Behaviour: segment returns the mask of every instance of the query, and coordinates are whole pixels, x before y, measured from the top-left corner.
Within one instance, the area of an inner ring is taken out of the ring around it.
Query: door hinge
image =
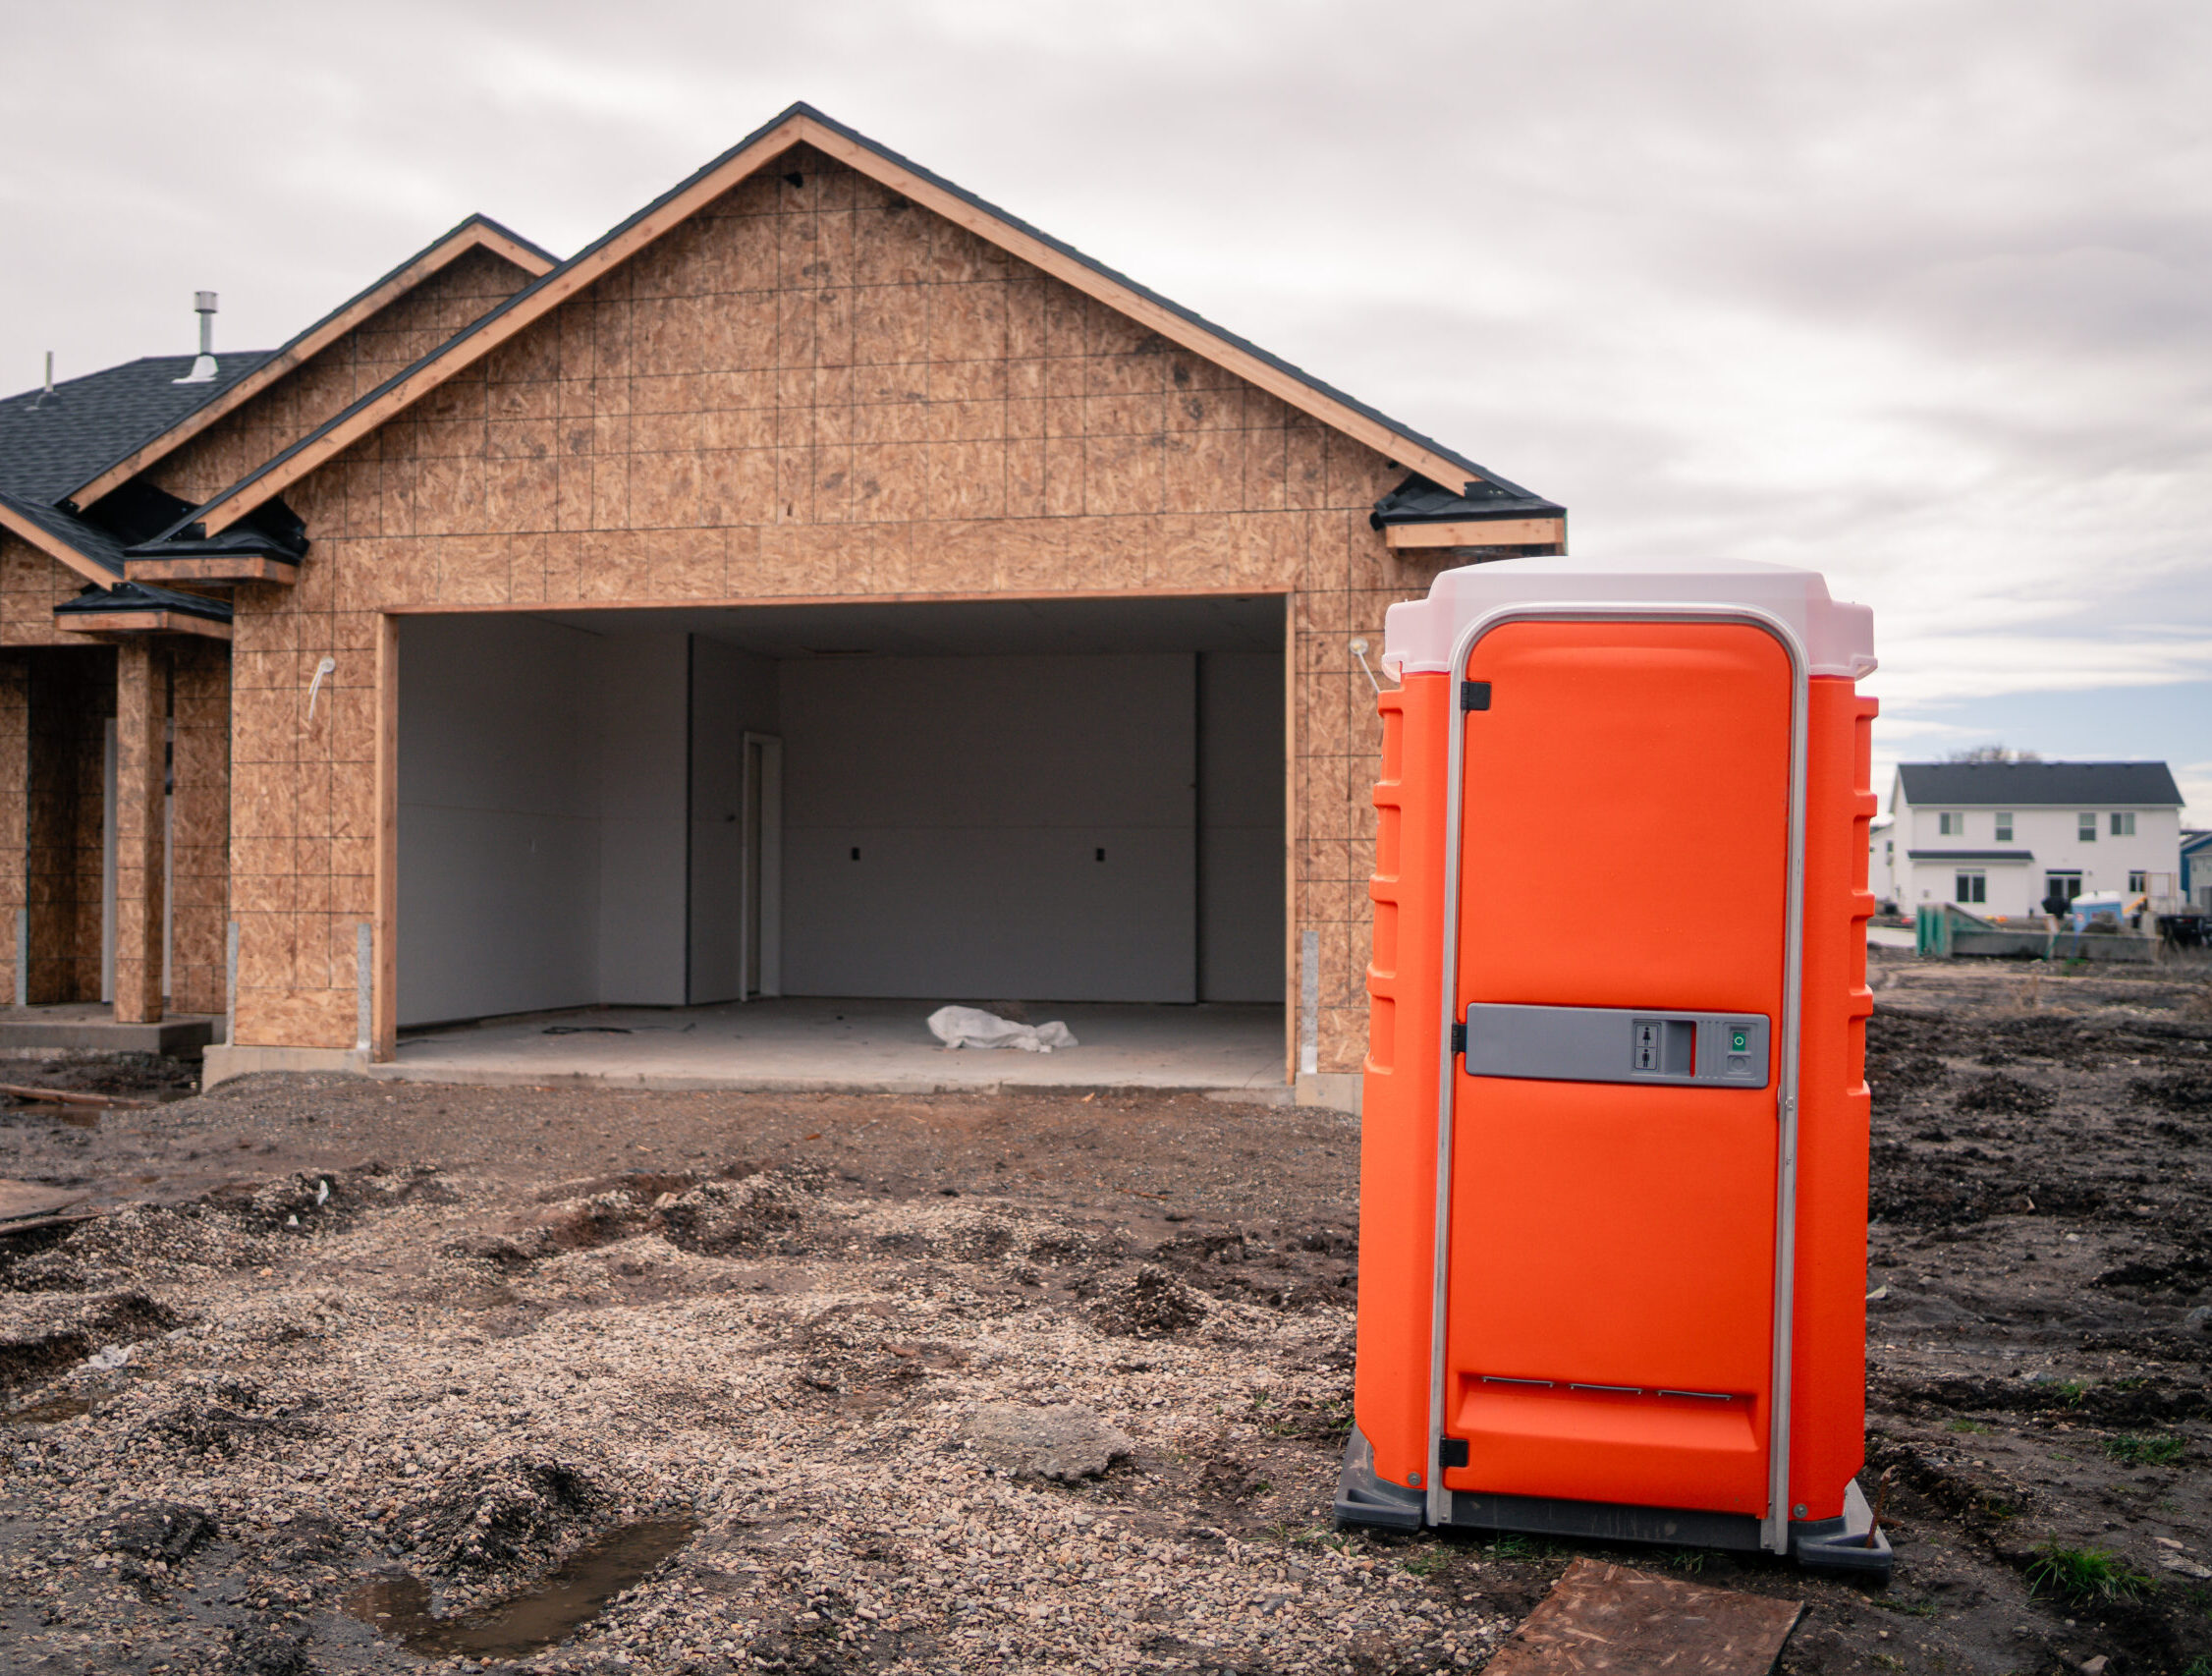
[[[1464,1057],[1466,1047],[1466,1028],[1465,1023],[1456,1023],[1451,1027],[1450,1037],[1452,1055]]]
[[[1486,681],[1464,680],[1461,686],[1461,706],[1464,711],[1487,711],[1491,706],[1491,684]]]
[[[1468,1464],[1468,1439],[1445,1437],[1440,1439],[1438,1461],[1441,1469],[1465,1469]]]

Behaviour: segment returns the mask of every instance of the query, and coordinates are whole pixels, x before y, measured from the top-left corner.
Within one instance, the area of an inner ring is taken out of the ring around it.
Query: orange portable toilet
[[[1853,1477],[1862,1463],[1868,1097],[1863,1079],[1865,880],[1871,701],[1853,684],[1874,667],[1869,610],[1832,601],[1817,573],[1746,562],[1648,567],[1540,557],[1457,569],[1436,578],[1427,598],[1389,609],[1383,663],[1402,685],[1383,696],[1363,1125],[1355,1421],[1335,1508],[1340,1525],[1462,1527],[1794,1553],[1804,1564],[1887,1574],[1892,1558]]]

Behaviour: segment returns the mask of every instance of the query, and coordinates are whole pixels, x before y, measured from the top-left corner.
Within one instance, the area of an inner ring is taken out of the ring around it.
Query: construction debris
[[[1563,1676],[1596,1672],[1641,1673],[1662,1670],[1701,1676],[1764,1676],[1773,1669],[1802,1608],[1800,1604],[1699,1586],[1585,1557],[1575,1560],[1552,1591],[1487,1666],[1491,1676]]]

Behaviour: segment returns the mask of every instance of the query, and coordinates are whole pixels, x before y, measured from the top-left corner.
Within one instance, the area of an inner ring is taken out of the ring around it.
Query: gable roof
[[[218,354],[216,378],[206,384],[177,384],[194,363],[193,355],[146,357],[56,384],[50,398],[41,388],[0,400],[0,490],[51,506],[69,498],[82,483],[152,436],[161,434],[241,384],[271,358],[269,350]]]
[[[212,534],[329,460],[366,432],[409,406],[796,145],[806,143],[1277,397],[1435,483],[1462,485],[1474,496],[1499,479],[1472,461],[1184,307],[802,102],[796,104],[570,258],[206,502],[190,517]]]
[[[472,214],[273,351],[260,353],[253,363],[195,408],[163,427],[147,431],[129,451],[114,456],[63,492],[85,507],[240,407],[391,303],[473,250],[485,250],[506,259],[535,279],[558,265],[556,256],[482,214]]]
[[[552,269],[558,258],[480,213],[469,217],[275,350],[219,353],[216,377],[207,383],[179,384],[196,359],[192,355],[144,358],[0,401],[0,526],[104,588],[123,575],[123,541],[99,518],[81,515],[178,447],[237,409],[375,312],[471,251],[488,250],[535,277]]]
[[[2018,808],[2042,806],[2183,805],[2184,798],[2164,761],[2110,761],[2106,762],[1959,762],[1899,764],[1898,775],[1907,800],[1921,807],[1941,804]]]

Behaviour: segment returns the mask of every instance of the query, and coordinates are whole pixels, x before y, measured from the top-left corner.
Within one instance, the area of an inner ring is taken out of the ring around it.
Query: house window
[[[1894,840],[1885,840],[1884,851],[1885,865],[1894,865]]]
[[[2135,813],[2131,811],[2113,811],[2110,815],[2110,835],[2114,837],[2131,837],[2135,835]]]
[[[2015,836],[2014,829],[2014,815],[2010,812],[1997,812],[1994,817],[1994,837],[1997,842],[2012,842]]]
[[[1982,904],[1986,902],[1986,875],[1982,869],[1969,869],[1962,868],[1957,871],[1955,885],[1955,901],[1961,904]]]
[[[2128,876],[2128,892],[2131,895],[2147,892],[2147,872],[2138,870],[2130,870]]]
[[[2054,899],[2070,904],[2080,895],[2082,890],[2082,874],[2078,871],[2048,871],[2045,876],[2046,885],[2044,899],[2047,903]]]
[[[1947,837],[1964,835],[1963,813],[1959,811],[1943,811],[1938,814],[1939,824],[1939,835]]]
[[[2084,843],[2096,841],[2098,831],[2098,824],[2095,812],[2085,811],[2077,815],[2077,840]]]

